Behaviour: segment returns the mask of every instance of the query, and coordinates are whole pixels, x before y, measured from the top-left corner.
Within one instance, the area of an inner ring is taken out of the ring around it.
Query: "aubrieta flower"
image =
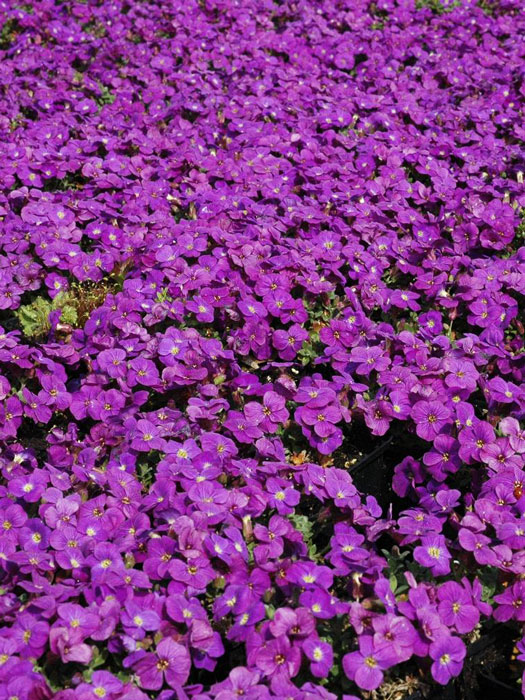
[[[148,690],[159,690],[163,685],[163,681],[176,690],[182,686],[188,678],[191,662],[187,649],[170,638],[164,638],[157,645],[155,653],[149,652],[134,665],[134,670],[138,677],[140,686]]]
[[[448,422],[451,414],[449,409],[444,405],[437,401],[419,401],[413,406],[411,415],[416,425],[416,431],[419,436],[425,440],[430,441],[434,440]]]
[[[460,584],[453,581],[447,581],[439,586],[438,591],[438,601],[439,599],[438,611],[441,619],[447,627],[455,627],[456,631],[461,634],[465,634],[472,631],[478,623],[480,618],[480,613],[477,607],[473,604],[471,595]]]
[[[441,685],[461,673],[467,635],[485,636],[492,612],[504,633],[522,621],[525,529],[524,331],[520,308],[525,268],[523,162],[523,14],[517,0],[483,6],[478,3],[349,3],[343,18],[338,3],[215,3],[73,3],[36,0],[28,4],[1,4],[0,183],[0,619],[0,698],[73,700],[231,699],[351,700],[408,675]]]
[[[255,665],[264,675],[270,678],[276,676],[294,677],[299,671],[301,660],[301,654],[300,649],[296,646],[292,646],[288,638],[285,636],[271,640],[255,654]]]
[[[396,656],[394,651],[388,647],[377,648],[371,635],[362,635],[359,639],[359,650],[345,655],[342,661],[344,671],[348,678],[353,681],[362,689],[368,691],[374,690],[380,686],[384,677],[384,670],[396,663]]]
[[[274,332],[272,341],[274,346],[283,360],[293,360],[309,336],[307,331],[301,326],[297,324],[294,324],[286,330],[278,330]]]
[[[518,581],[501,593],[493,597],[497,605],[494,611],[494,617],[498,620],[503,622],[512,619],[520,621],[525,620],[525,583],[522,581]]]
[[[288,418],[289,414],[285,406],[285,399],[274,391],[268,391],[264,393],[262,405],[256,402],[248,402],[244,408],[244,413],[248,421],[252,424],[256,425],[265,432],[275,433],[280,425],[284,423]]]
[[[310,661],[310,672],[316,677],[325,679],[328,675],[333,663],[333,651],[331,645],[321,640],[308,639],[303,642],[302,649],[304,653]]]
[[[109,672],[101,670],[97,670],[93,672],[90,683],[81,683],[78,687],[78,692],[87,698],[91,698],[94,700],[98,700],[98,698],[111,698],[115,693],[119,693],[122,689],[124,684],[117,678]]]
[[[466,655],[466,648],[464,642],[458,637],[448,635],[444,635],[431,644],[429,652],[431,657],[434,661],[431,667],[432,676],[440,685],[447,685],[451,678],[459,675],[463,666],[463,661]]]
[[[451,556],[447,548],[445,538],[441,535],[430,535],[421,538],[421,545],[414,548],[414,559],[421,565],[429,568],[434,576],[440,576],[449,573]]]

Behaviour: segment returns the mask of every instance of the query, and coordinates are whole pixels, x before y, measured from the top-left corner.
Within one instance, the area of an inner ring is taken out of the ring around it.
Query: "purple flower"
[[[495,552],[491,549],[492,539],[479,532],[474,532],[466,528],[460,528],[458,535],[459,545],[465,550],[473,553],[474,557],[479,564],[493,566],[496,562]]]
[[[432,441],[441,432],[443,428],[449,421],[451,414],[450,409],[445,405],[437,401],[419,401],[412,408],[411,416],[415,423],[417,435],[425,440]]]
[[[445,683],[461,666],[460,636],[485,631],[488,616],[512,628],[525,623],[525,469],[523,323],[520,313],[525,267],[523,240],[523,74],[516,0],[506,0],[491,13],[468,1],[441,19],[422,2],[381,0],[378,20],[373,2],[352,3],[350,20],[336,3],[198,2],[187,11],[177,3],[8,1],[2,7],[0,131],[0,312],[0,620],[0,698],[79,700],[159,699],[336,700],[332,688],[376,688],[391,667],[394,679],[409,672]],[[357,490],[351,464],[384,442],[385,468],[372,464]],[[481,583],[487,573],[499,585],[493,596]],[[389,480],[400,502],[388,504]],[[54,660],[53,689],[44,676]],[[391,476],[389,458],[400,453]]]
[[[150,360],[142,358],[135,358],[128,363],[127,382],[130,387],[132,387],[138,384],[145,386],[152,387],[159,385],[159,373],[154,363]]]
[[[78,691],[84,697],[96,700],[99,698],[111,697],[115,693],[119,693],[123,687],[123,683],[111,673],[103,670],[94,671],[89,684],[85,683],[81,683],[78,687]]]
[[[472,603],[472,596],[460,584],[453,581],[447,581],[439,586],[438,591],[438,601],[439,599],[438,611],[441,619],[445,625],[450,628],[454,626],[457,632],[461,634],[465,634],[472,631],[478,623],[480,618],[479,610]]]
[[[318,639],[311,638],[304,641],[302,647],[304,653],[310,661],[310,670],[313,675],[318,678],[326,678],[328,675],[333,664],[333,651],[331,645]]]
[[[525,430],[521,430],[519,422],[515,419],[510,417],[507,417],[500,422],[499,427],[504,435],[508,436],[511,447],[518,453],[521,454],[525,453]]]
[[[287,607],[283,607],[276,610],[273,618],[270,623],[269,628],[275,638],[286,635],[296,638],[302,638],[310,636],[315,631],[315,623],[311,612],[303,608],[299,608],[296,610]]]
[[[408,660],[413,654],[416,635],[415,629],[410,622],[404,617],[391,614],[388,614],[373,618],[372,623],[374,634],[373,639],[376,649],[386,648],[390,651],[395,654],[398,663]]]
[[[30,474],[23,477],[16,477],[11,480],[10,485],[10,490],[13,495],[29,503],[34,503],[39,501],[46,487],[48,479],[47,474],[42,470],[35,470]]]
[[[321,589],[316,588],[312,590],[307,590],[300,595],[299,602],[311,611],[314,617],[321,619],[329,619],[335,616],[338,612],[337,600]]]
[[[198,321],[205,323],[209,323],[213,322],[214,316],[214,309],[212,305],[207,303],[205,299],[202,296],[196,295],[192,301],[187,302],[186,307],[187,309],[195,314]]]
[[[43,652],[48,641],[49,629],[49,625],[44,621],[40,621],[32,615],[28,613],[22,613],[17,616],[16,621],[12,629],[12,638],[17,642],[18,648],[18,652],[22,658],[26,658],[33,657],[38,658]]]
[[[458,453],[458,441],[447,435],[440,434],[434,440],[432,450],[423,454],[423,461],[432,477],[440,482],[445,480],[447,474],[456,472],[459,468],[461,464]]]
[[[229,411],[226,419],[223,424],[233,435],[237,441],[248,444],[252,443],[263,435],[263,432],[256,421],[254,424],[245,414],[238,411]]]
[[[32,419],[36,422],[47,423],[50,419],[52,415],[52,411],[46,402],[45,397],[42,391],[37,395],[32,392],[26,387],[22,388],[22,393],[24,400],[24,414]]]
[[[441,685],[445,685],[449,682],[451,678],[459,675],[463,666],[463,661],[466,655],[466,648],[464,642],[458,637],[444,635],[431,644],[429,650],[430,656],[434,661],[431,667],[431,672],[434,679]]]
[[[460,444],[459,451],[459,456],[465,461],[470,464],[475,461],[480,461],[481,457],[481,451],[495,440],[495,436],[494,431],[491,425],[484,421],[478,421],[471,427],[466,427],[459,431],[458,438]]]
[[[269,496],[269,505],[274,508],[281,514],[287,514],[292,513],[294,508],[300,502],[300,493],[283,480],[271,477],[266,483],[266,489]]]
[[[525,581],[517,581],[502,593],[494,596],[494,600],[498,605],[494,612],[494,618],[501,622],[506,622],[507,620],[514,619],[521,622],[525,621]]]
[[[334,499],[335,505],[340,508],[356,507],[358,503],[357,489],[353,484],[350,476],[347,471],[336,469],[331,469],[327,475],[325,483],[325,489],[328,496]]]
[[[423,566],[430,568],[431,572],[434,576],[444,575],[450,572],[450,562],[451,556],[446,546],[445,538],[441,535],[429,535],[431,536],[422,537],[420,546],[416,547],[414,551],[414,559]]]
[[[285,636],[267,642],[255,655],[255,665],[265,676],[270,677],[278,676],[293,677],[299,672],[301,661],[301,654],[298,646],[292,646],[288,638]]]
[[[284,360],[292,360],[296,357],[297,353],[301,348],[304,342],[308,339],[309,335],[307,331],[297,324],[294,324],[286,330],[276,330],[273,335],[272,341],[280,356]]]
[[[92,635],[100,624],[100,618],[96,613],[75,603],[65,603],[58,606],[57,610],[60,621],[68,628],[71,638],[77,637],[82,640]]]
[[[97,361],[99,368],[112,378],[122,378],[126,376],[127,369],[126,362],[126,352],[118,347],[110,350],[104,350],[97,356]]]
[[[333,575],[331,570],[325,566],[319,566],[309,562],[296,562],[288,569],[288,580],[301,586],[307,588],[315,588],[319,586],[326,590],[332,586],[333,580]]]
[[[263,396],[263,403],[250,402],[245,405],[244,411],[245,415],[249,422],[260,427],[263,431],[273,433],[277,431],[279,425],[285,422],[288,418],[289,414],[285,406],[285,399],[274,391],[267,391]]]
[[[348,678],[353,681],[363,690],[372,691],[379,687],[383,681],[384,676],[383,671],[396,663],[396,657],[394,652],[388,647],[383,646],[381,649],[376,648],[372,636],[366,634],[359,637],[359,650],[345,655],[342,660],[343,669]]]
[[[134,436],[131,442],[131,447],[137,451],[146,452],[153,450],[164,450],[166,445],[165,441],[161,436],[160,438],[161,433],[158,427],[149,420],[141,419],[137,421],[134,432]]]
[[[134,667],[134,671],[138,678],[140,686],[148,690],[160,690],[165,682],[172,688],[179,689],[186,681],[190,672],[191,662],[187,649],[170,638],[166,638],[158,643],[155,654],[147,653]]]
[[[134,639],[139,640],[143,639],[148,631],[155,631],[159,629],[161,621],[159,615],[153,610],[149,610],[129,600],[125,605],[125,609],[121,616],[121,621],[124,629],[127,634]]]
[[[378,372],[382,372],[390,365],[391,361],[386,355],[384,350],[378,346],[371,347],[361,347],[353,348],[350,355],[350,361],[357,364],[356,370],[357,374],[368,376],[374,370]]]
[[[298,408],[295,415],[296,420],[312,429],[319,438],[327,438],[336,432],[335,424],[342,420],[342,414],[338,404],[329,404],[323,407],[315,408],[311,408],[308,404]]]
[[[405,420],[410,414],[411,407],[407,392],[396,390],[389,393],[389,403],[387,406],[391,417],[400,419],[401,420]]]

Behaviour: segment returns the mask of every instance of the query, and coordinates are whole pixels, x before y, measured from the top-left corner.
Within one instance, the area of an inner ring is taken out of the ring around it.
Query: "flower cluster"
[[[442,686],[460,675],[471,646],[495,622],[507,626],[523,661],[525,609],[525,431],[523,292],[525,287],[524,97],[521,0],[273,1],[41,0],[19,5],[0,1],[0,637],[0,697],[47,700],[247,699],[348,700],[410,675]],[[385,441],[391,492],[356,487],[355,465]]]

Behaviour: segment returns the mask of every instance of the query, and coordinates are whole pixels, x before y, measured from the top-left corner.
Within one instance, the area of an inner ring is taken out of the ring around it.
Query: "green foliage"
[[[451,3],[446,5],[440,0],[416,0],[416,9],[428,8],[437,15],[441,15],[452,12],[455,8],[461,6],[461,2],[455,0]]]
[[[51,301],[40,296],[30,303],[22,306],[17,310],[16,315],[26,337],[33,338],[39,338],[44,336],[49,332],[50,328],[49,315],[52,311],[61,310],[61,323],[73,325],[77,322],[77,312],[75,307],[74,300],[70,293],[62,292]]]
[[[478,6],[487,16],[491,16],[495,14],[497,7],[497,3],[486,0],[481,0],[478,2]]]
[[[98,84],[101,91],[101,93],[96,99],[97,103],[101,106],[108,104],[113,104],[116,98],[116,96],[112,93],[108,87],[99,82]]]
[[[69,325],[75,328],[83,327],[93,310],[102,305],[109,293],[115,293],[121,290],[128,266],[125,262],[106,279],[100,282],[87,281],[82,283],[76,283],[67,291],[61,292],[52,301],[41,295],[17,309],[15,314],[26,337],[36,339],[46,336],[50,329],[49,315],[52,311],[61,310],[60,323]]]
[[[17,24],[16,20],[8,19],[2,26],[0,30],[0,50],[7,50],[11,45],[16,35],[16,28]]]
[[[384,550],[381,552],[388,562],[388,566],[390,574],[389,579],[390,584],[393,594],[397,597],[406,593],[409,587],[404,576],[404,571],[409,571],[414,574],[421,580],[425,578],[422,574],[422,568],[416,562],[411,559],[411,552],[408,550],[401,552],[396,545],[390,551]]]
[[[171,303],[173,300],[171,296],[169,295],[168,290],[167,288],[158,291],[155,300],[156,303],[162,303],[166,302]]]
[[[525,239],[525,208],[520,210],[520,214],[521,220],[516,230],[515,239],[518,244],[521,244]]]
[[[499,578],[499,571],[496,567],[484,566],[478,570],[478,578],[482,585],[482,600],[491,604],[493,604],[493,597],[497,591]]]
[[[151,486],[155,477],[155,472],[150,464],[146,464],[142,463],[137,465],[137,477],[141,484],[147,488]]]
[[[305,543],[308,549],[308,553],[311,559],[316,560],[318,557],[317,546],[313,543],[314,531],[314,521],[309,518],[305,515],[293,514],[288,516],[296,530],[302,534],[304,543]]]
[[[298,357],[304,367],[314,361],[321,353],[322,347],[319,340],[319,335],[316,331],[311,331],[309,340],[305,341],[301,349],[298,353]]]

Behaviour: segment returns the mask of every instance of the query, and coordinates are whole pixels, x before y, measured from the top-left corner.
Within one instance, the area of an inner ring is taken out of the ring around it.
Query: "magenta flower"
[[[17,618],[12,630],[12,638],[18,643],[18,652],[22,658],[26,658],[33,657],[38,658],[43,652],[48,641],[49,629],[48,623],[42,620],[39,620],[29,613],[20,613]]]
[[[473,605],[471,595],[460,584],[453,581],[447,581],[439,586],[438,591],[438,601],[439,599],[438,611],[441,619],[447,627],[455,627],[456,631],[461,634],[465,634],[470,632],[475,628],[479,621],[480,617],[480,613],[477,607]]]
[[[115,693],[119,693],[123,687],[123,683],[111,673],[103,670],[94,671],[89,684],[85,683],[81,683],[78,687],[78,691],[84,697],[96,700],[99,698],[111,697]]]
[[[431,672],[434,679],[441,685],[445,685],[449,682],[451,678],[458,676],[462,669],[463,665],[463,661],[466,655],[466,648],[464,642],[458,637],[444,635],[431,644],[429,650],[430,656],[434,661],[431,667]]]
[[[127,369],[126,362],[126,353],[123,349],[117,348],[108,350],[104,350],[97,356],[97,362],[100,369],[112,378],[122,378],[126,376]]]
[[[432,441],[441,432],[443,428],[449,421],[451,414],[450,409],[444,404],[438,401],[419,401],[412,407],[411,415],[416,425],[416,431],[419,437],[425,440]]]
[[[268,391],[264,393],[262,405],[256,402],[248,402],[244,408],[244,414],[250,423],[257,426],[266,432],[275,433],[280,425],[284,423],[289,418],[289,413],[285,406],[285,399],[274,391]]]
[[[388,613],[372,619],[372,624],[374,632],[373,640],[374,644],[377,649],[386,648],[395,655],[398,663],[409,660],[413,653],[416,636],[416,632],[410,621],[403,617]]]
[[[503,622],[514,619],[520,622],[525,621],[525,581],[517,581],[502,593],[494,596],[494,600],[498,605],[494,612],[494,616],[498,621]]]
[[[146,452],[153,450],[164,450],[166,445],[165,440],[160,436],[161,434],[159,428],[149,420],[141,419],[137,421],[134,433],[134,437],[131,443],[131,447],[137,451]]]
[[[160,624],[160,616],[153,610],[149,610],[129,600],[125,605],[125,609],[121,616],[121,621],[124,629],[129,636],[137,640],[141,640],[146,636],[146,632],[159,630]]]
[[[382,348],[378,346],[362,347],[353,348],[349,360],[357,365],[355,370],[357,374],[368,376],[373,370],[380,372],[384,370],[389,366],[391,362]]]
[[[311,638],[304,641],[302,647],[303,652],[310,661],[310,670],[313,675],[318,678],[327,678],[333,663],[333,650],[331,645],[318,639]]]
[[[430,568],[431,572],[434,576],[444,575],[450,572],[450,562],[451,556],[446,546],[445,538],[441,535],[431,535],[421,538],[421,545],[415,548],[414,553],[414,559],[423,566]]]
[[[348,678],[353,681],[363,690],[372,691],[379,687],[383,681],[384,676],[383,671],[396,663],[396,655],[388,646],[381,649],[376,648],[372,636],[366,634],[359,637],[359,650],[345,655],[342,660],[343,669]]]
[[[294,508],[300,502],[300,493],[281,479],[271,477],[266,483],[266,487],[269,497],[269,504],[277,510],[281,514],[287,514],[292,513]]]
[[[285,636],[270,641],[258,650],[255,656],[255,665],[265,676],[270,677],[278,676],[293,677],[299,672],[301,661],[301,654],[298,646],[292,646],[288,638]]]
[[[158,643],[155,653],[148,653],[134,665],[134,671],[138,678],[140,686],[148,690],[160,690],[165,682],[173,689],[179,689],[186,681],[190,672],[191,661],[187,649],[170,638],[166,638]]]
[[[292,360],[296,357],[297,353],[301,348],[304,342],[308,339],[309,335],[307,331],[297,324],[294,324],[286,330],[276,330],[273,335],[272,341],[274,346],[283,360]]]

